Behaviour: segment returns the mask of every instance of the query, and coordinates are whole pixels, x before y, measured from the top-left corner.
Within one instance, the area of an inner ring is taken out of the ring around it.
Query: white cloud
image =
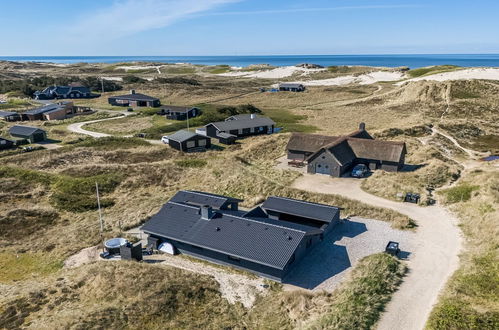
[[[112,39],[129,35],[153,29],[165,27],[185,18],[189,17],[195,14],[200,14],[221,5],[228,3],[236,2],[239,0],[120,0],[114,2],[111,6],[103,8],[95,13],[88,13],[77,20],[69,30],[74,33],[91,34],[101,39]]]

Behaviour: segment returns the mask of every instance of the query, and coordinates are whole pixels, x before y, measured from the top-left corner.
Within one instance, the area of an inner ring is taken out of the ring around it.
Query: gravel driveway
[[[401,254],[402,258],[410,257],[413,250],[414,232],[392,229],[389,223],[377,220],[352,217],[351,219],[340,222],[325,239],[310,252],[296,267],[284,281],[286,290],[293,290],[295,286],[316,291],[320,290],[333,291],[346,275],[356,264],[358,260],[366,256],[384,251],[389,240],[400,242]]]
[[[417,221],[418,227],[412,240],[411,254],[408,262],[409,272],[398,290],[393,296],[378,324],[378,329],[423,329],[433,306],[437,301],[438,296],[450,276],[457,270],[459,263],[458,255],[461,248],[462,236],[457,226],[458,222],[457,218],[444,208],[438,205],[423,207],[412,204],[391,201],[369,194],[360,188],[360,180],[349,178],[336,178],[320,175],[305,174],[294,182],[293,187],[313,192],[337,194],[375,206],[392,209],[404,214]]]

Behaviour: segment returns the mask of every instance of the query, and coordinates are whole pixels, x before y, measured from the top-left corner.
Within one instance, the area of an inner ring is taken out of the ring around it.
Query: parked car
[[[357,164],[352,170],[351,175],[352,177],[361,178],[365,177],[369,172],[369,171],[366,165],[364,164]]]
[[[145,133],[138,133],[133,136],[135,137],[142,138],[146,138],[147,134]]]
[[[127,109],[128,112],[133,112],[134,110],[134,109],[130,107],[128,108]]]
[[[165,143],[166,144],[170,143],[169,142],[168,136],[164,136],[161,138],[161,142]]]

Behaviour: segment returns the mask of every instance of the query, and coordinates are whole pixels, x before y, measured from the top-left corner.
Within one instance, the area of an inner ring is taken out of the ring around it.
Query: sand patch
[[[314,72],[324,71],[328,69],[322,68],[314,69],[310,69],[294,66],[285,66],[268,70],[248,71],[241,71],[222,73],[217,75],[223,76],[236,77],[258,78],[271,79],[278,79],[287,77],[291,76],[296,73],[303,75],[307,75]]]
[[[460,80],[471,80],[475,79],[492,80],[499,80],[499,68],[471,68],[469,69],[465,69],[449,72],[439,73],[422,77],[419,77],[406,80],[407,81],[397,83],[397,85],[401,85],[407,82],[413,81],[428,80],[437,81]]]

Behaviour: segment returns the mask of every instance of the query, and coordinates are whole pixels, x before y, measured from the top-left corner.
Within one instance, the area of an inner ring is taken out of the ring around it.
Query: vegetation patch
[[[6,216],[0,218],[0,239],[11,240],[18,240],[39,232],[48,226],[52,225],[59,217],[58,213],[52,211],[36,209],[18,209],[8,212]]]
[[[374,326],[385,306],[391,298],[391,294],[395,292],[408,268],[396,258],[384,253],[380,253],[366,257],[360,260],[358,265],[353,270],[350,279],[341,285],[339,289],[333,294],[331,307],[317,322],[312,324],[310,328],[314,329],[318,328],[325,329],[369,329]]]
[[[422,67],[424,68],[413,69],[408,71],[408,75],[412,78],[428,75],[458,70],[462,68],[461,67],[453,65],[437,65],[439,66]]]
[[[0,252],[0,283],[10,283],[31,278],[35,278],[39,276],[45,276],[55,272],[62,267],[62,261],[49,255],[38,253],[8,253]]]
[[[175,163],[178,166],[186,168],[200,168],[206,166],[207,162],[206,160],[202,159],[197,159],[194,158],[190,159],[186,159],[176,160]]]
[[[151,144],[145,140],[139,138],[117,137],[113,137],[108,137],[94,138],[88,137],[84,138],[80,138],[76,140],[68,142],[65,144],[75,147],[86,147],[103,150],[127,149],[134,148],[141,146],[150,146]]]
[[[476,185],[466,184],[460,184],[460,185],[450,188],[439,191],[439,194],[444,195],[446,204],[451,204],[470,200],[473,191],[479,190],[480,186]]]

